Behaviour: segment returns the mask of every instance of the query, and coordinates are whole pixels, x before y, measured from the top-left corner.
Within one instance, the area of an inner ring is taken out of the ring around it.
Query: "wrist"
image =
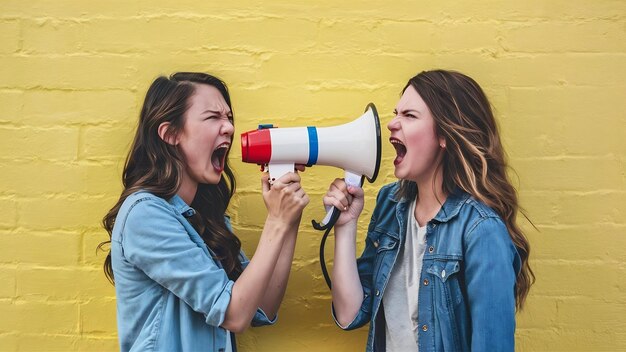
[[[337,238],[344,237],[348,237],[352,233],[352,237],[356,237],[357,225],[358,220],[354,219],[342,224],[334,226],[335,231],[335,235]]]
[[[269,215],[266,217],[264,229],[273,236],[279,236],[284,237],[290,227],[289,224],[282,219],[275,216]]]

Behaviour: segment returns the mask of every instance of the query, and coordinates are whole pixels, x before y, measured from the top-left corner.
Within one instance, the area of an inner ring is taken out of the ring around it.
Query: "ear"
[[[158,130],[158,134],[161,139],[167,143],[174,146],[178,144],[179,142],[178,137],[174,135],[170,134],[167,133],[171,124],[170,122],[164,122],[159,125]]]

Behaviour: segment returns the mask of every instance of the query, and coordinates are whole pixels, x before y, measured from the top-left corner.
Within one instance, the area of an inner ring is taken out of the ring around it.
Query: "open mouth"
[[[397,155],[394,161],[394,165],[397,165],[401,163],[403,159],[407,152],[407,150],[405,146],[402,142],[395,138],[390,138],[389,140],[392,145],[395,149]]]
[[[230,145],[230,144],[226,142],[221,144],[216,148],[212,154],[211,158],[211,162],[214,168],[220,172],[223,171],[225,163],[226,155],[229,149]]]

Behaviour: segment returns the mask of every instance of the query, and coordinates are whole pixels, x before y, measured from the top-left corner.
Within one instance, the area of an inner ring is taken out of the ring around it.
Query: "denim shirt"
[[[427,248],[423,260],[418,297],[418,343],[420,352],[441,351],[514,351],[515,317],[515,281],[521,266],[521,260],[504,223],[493,210],[464,192],[458,190],[449,196],[438,213],[427,225]],[[354,320],[342,329],[353,330],[370,322],[366,351],[385,351],[385,321],[382,299],[392,270],[406,234],[409,200],[396,200],[395,196],[399,186],[397,182],[381,188],[368,230],[365,248],[357,263],[364,296],[360,310]]]
[[[212,255],[205,243],[186,218],[196,213],[177,194],[168,201],[146,192],[140,191],[129,196],[122,205],[118,213],[112,234],[111,245],[112,265],[116,284],[118,333],[121,351],[226,351],[227,331],[221,327],[230,301],[233,282]],[[273,324],[262,310],[258,309],[253,319],[252,326]],[[242,252],[240,258],[244,268],[249,262]]]

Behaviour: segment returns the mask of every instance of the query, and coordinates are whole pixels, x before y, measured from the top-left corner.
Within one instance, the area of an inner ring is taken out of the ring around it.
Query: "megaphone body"
[[[364,178],[373,183],[379,173],[381,154],[381,138],[379,118],[374,104],[369,104],[364,114],[351,122],[341,125],[329,127],[316,127],[312,126],[287,128],[276,128],[271,125],[260,125],[259,129],[241,133],[242,161],[267,166],[271,183],[288,172],[293,172],[296,164],[334,166],[345,170],[345,180],[348,185],[362,186]],[[323,226],[327,225],[333,216],[332,209],[327,209],[327,216],[321,222]]]

